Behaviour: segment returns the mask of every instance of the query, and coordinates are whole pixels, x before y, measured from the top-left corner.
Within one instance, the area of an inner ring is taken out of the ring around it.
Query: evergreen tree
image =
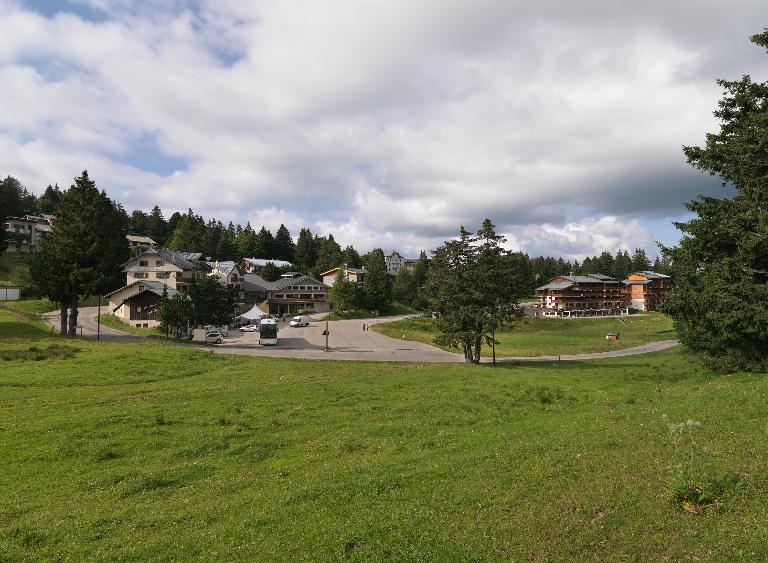
[[[272,262],[267,262],[265,266],[262,269],[260,275],[264,280],[272,282],[280,279],[282,273],[280,268],[279,268]]]
[[[267,259],[274,258],[273,254],[275,245],[275,240],[271,232],[266,227],[262,226],[260,230],[256,235],[253,250],[253,257],[263,259]]]
[[[302,228],[296,243],[294,265],[303,272],[307,272],[315,266],[317,253],[314,242],[313,236],[311,232],[308,228]]]
[[[42,195],[37,199],[37,213],[42,214],[50,214],[55,215],[57,205],[61,199],[62,193],[58,185],[52,186],[49,184]]]
[[[249,223],[247,223],[245,228],[235,237],[234,244],[234,256],[236,261],[240,261],[244,258],[254,258],[254,250],[256,243],[256,234]]]
[[[166,244],[168,237],[168,226],[164,218],[162,211],[156,204],[151,211],[147,219],[147,235],[162,247]]]
[[[6,179],[0,180],[0,210],[4,210],[4,216],[0,218],[0,221],[4,221],[7,216],[22,216],[28,214],[33,214],[36,212],[37,204],[35,196],[28,191],[16,178],[7,175]]]
[[[689,164],[702,171],[719,176],[723,183],[736,189],[728,199],[701,196],[685,205],[697,217],[675,226],[685,234],[677,247],[662,249],[672,260],[674,286],[664,310],[672,317],[678,337],[689,348],[702,354],[712,366],[724,370],[750,370],[764,372],[768,369],[768,216],[768,82],[756,83],[747,75],[736,81],[718,80],[725,92],[714,114],[719,121],[719,132],[706,134],[705,146],[683,147]],[[762,48],[768,48],[768,27],[763,32],[750,39]]]
[[[122,284],[123,276],[120,265],[128,259],[129,251],[126,237],[127,225],[117,205],[108,198],[105,192],[99,190],[86,171],[81,175],[63,196],[58,206],[55,227],[43,244],[50,242],[52,255],[60,258],[61,262],[44,264],[36,262],[35,275],[47,268],[60,268],[67,277],[67,286],[69,290],[69,334],[74,336],[76,332],[79,298],[94,295],[100,295]],[[49,298],[59,297],[57,292],[51,292]]]
[[[632,270],[632,260],[626,250],[618,250],[614,262],[614,270],[609,274],[619,280],[625,280]]]
[[[216,259],[222,261],[227,260],[231,260],[235,259],[234,242],[232,235],[228,229],[220,229],[218,232],[218,239],[214,255]]]
[[[427,280],[429,268],[429,261],[425,251],[421,251],[420,256],[414,265],[412,273],[413,295],[413,300],[412,305],[421,310],[425,310],[428,306],[428,302],[422,295],[421,291]]]
[[[343,264],[343,253],[340,246],[335,240],[332,234],[329,234],[327,238],[319,239],[321,240],[315,267],[316,273],[321,273]]]
[[[603,251],[597,259],[593,264],[597,269],[597,271],[589,273],[597,273],[611,276],[614,269],[614,260],[612,255],[607,251]]]
[[[340,312],[348,311],[354,308],[356,304],[356,298],[357,284],[346,279],[344,275],[344,271],[340,269],[330,290],[328,296],[328,300],[331,305],[333,311]]]
[[[146,236],[148,235],[148,215],[141,210],[136,209],[132,213],[130,219],[129,227],[128,228],[131,234]]]
[[[393,283],[392,290],[393,299],[402,303],[411,304],[415,301],[415,292],[414,281],[412,273],[408,268],[401,268],[396,275]]]
[[[274,253],[273,257],[276,259],[282,260],[293,263],[295,250],[295,245],[291,237],[289,230],[282,224],[281,224],[275,235],[274,244]]]
[[[64,337],[68,332],[68,311],[73,291],[70,276],[70,267],[61,240],[52,236],[44,237],[37,251],[31,256],[30,271],[36,289],[39,294],[58,304],[60,312],[60,332]]]
[[[461,226],[459,238],[447,241],[435,251],[430,266],[428,278],[422,294],[428,297],[431,309],[440,313],[435,323],[439,335],[435,339],[437,344],[461,347],[467,362],[479,362],[483,343],[492,344],[492,333],[498,328],[511,325],[522,313],[516,301],[527,289],[514,283],[518,276],[512,270],[514,262],[508,259],[502,246],[504,239],[496,234],[495,229],[490,220],[486,219],[476,238]]]
[[[361,268],[362,264],[361,258],[359,254],[352,245],[348,245],[344,250],[342,254],[342,260],[344,264],[351,268]]]
[[[632,258],[632,271],[635,272],[646,271],[650,269],[650,262],[647,257],[645,250],[641,248],[636,248]]]
[[[170,240],[178,225],[181,220],[182,215],[178,212],[174,212],[168,220],[166,227],[166,237],[164,243],[166,246],[170,246]]]
[[[194,214],[193,210],[189,209],[187,213],[181,216],[169,241],[169,247],[180,252],[205,252],[206,246],[206,226],[204,220],[201,216]]]
[[[377,248],[370,252],[366,265],[367,272],[363,288],[367,307],[373,310],[380,310],[384,309],[391,304],[392,298],[392,291],[391,284],[387,270],[383,251]]]
[[[192,316],[193,326],[206,325],[212,325],[221,326],[229,324],[234,316],[236,304],[236,293],[234,288],[223,285],[212,276],[207,276],[191,285],[189,296],[192,306]]]

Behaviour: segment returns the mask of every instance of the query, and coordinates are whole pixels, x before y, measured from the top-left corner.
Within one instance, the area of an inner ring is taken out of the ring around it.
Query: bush
[[[691,473],[687,471],[681,471],[670,485],[671,502],[678,508],[687,512],[695,514],[709,507],[714,508],[718,507],[723,496],[737,491],[744,486],[744,481],[740,476],[732,474],[728,475],[700,475]]]

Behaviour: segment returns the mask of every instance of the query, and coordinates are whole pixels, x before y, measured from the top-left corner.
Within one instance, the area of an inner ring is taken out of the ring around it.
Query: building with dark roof
[[[7,240],[7,252],[31,253],[37,251],[43,238],[51,232],[53,216],[49,215],[25,215],[22,217],[7,217],[4,224]]]
[[[136,281],[156,280],[175,290],[188,292],[192,283],[207,276],[212,270],[211,266],[205,262],[202,253],[184,253],[162,248],[144,251],[123,264],[123,270],[126,274],[126,286]]]
[[[110,313],[116,316],[126,323],[132,326],[148,328],[156,327],[159,323],[156,318],[161,298],[164,292],[171,298],[178,292],[160,281],[154,280],[139,280],[131,283],[104,296],[108,299]]]
[[[273,315],[289,315],[307,312],[327,312],[331,309],[327,299],[329,287],[317,280],[306,275],[296,272],[289,272],[282,275],[279,280],[271,282],[265,280],[256,274],[244,274],[242,301],[246,310],[256,304],[263,310]]]
[[[619,314],[626,309],[626,292],[624,283],[603,274],[588,274],[586,275],[565,275],[555,277],[547,284],[536,289],[539,300],[536,308],[546,316],[593,316],[613,314]]]

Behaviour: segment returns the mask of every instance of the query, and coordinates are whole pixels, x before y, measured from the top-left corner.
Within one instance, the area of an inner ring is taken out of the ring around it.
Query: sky
[[[686,164],[681,146],[703,144],[705,132],[718,128],[712,112],[721,93],[715,78],[766,77],[766,54],[747,39],[768,25],[768,3],[763,0],[649,0],[631,3],[612,0],[552,0],[545,2],[506,0],[318,0],[308,1],[178,0],[0,0],[0,176],[13,175],[38,195],[49,183],[69,186],[82,169],[127,210],[161,207],[166,215],[189,208],[204,216],[276,229],[283,222],[295,237],[302,225],[364,251],[378,246],[414,256],[457,234],[460,224],[473,231],[489,216],[514,250],[572,258],[641,247],[656,255],[656,241],[673,244],[679,235],[670,222],[686,218],[684,204],[700,193],[727,197],[730,189]]]

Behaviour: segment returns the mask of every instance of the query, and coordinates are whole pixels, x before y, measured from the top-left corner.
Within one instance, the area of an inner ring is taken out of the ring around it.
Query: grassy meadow
[[[571,319],[563,318],[523,317],[512,329],[496,332],[496,353],[498,357],[558,355],[600,352],[637,346],[651,342],[676,338],[670,318],[658,313],[622,317],[623,322],[613,317],[575,318]],[[394,338],[403,338],[434,345],[435,323],[434,319],[406,319],[393,322],[374,325],[373,330]],[[606,334],[611,331],[620,333],[619,341],[611,342],[605,339]],[[490,355],[490,347],[483,346],[483,356]],[[446,350],[456,352],[456,348],[442,347]]]
[[[100,343],[52,336],[30,318],[0,306],[0,550],[0,561],[31,560],[395,560],[474,561],[503,560],[658,559],[765,560],[768,556],[768,458],[765,454],[768,390],[765,374],[710,374],[682,349],[612,360],[496,367],[491,366],[324,362],[230,356],[166,345]],[[701,474],[731,476],[739,482],[719,492],[715,502],[695,511],[671,502],[670,485],[688,458]],[[704,450],[673,449],[663,414],[673,422],[700,421],[689,430]]]

